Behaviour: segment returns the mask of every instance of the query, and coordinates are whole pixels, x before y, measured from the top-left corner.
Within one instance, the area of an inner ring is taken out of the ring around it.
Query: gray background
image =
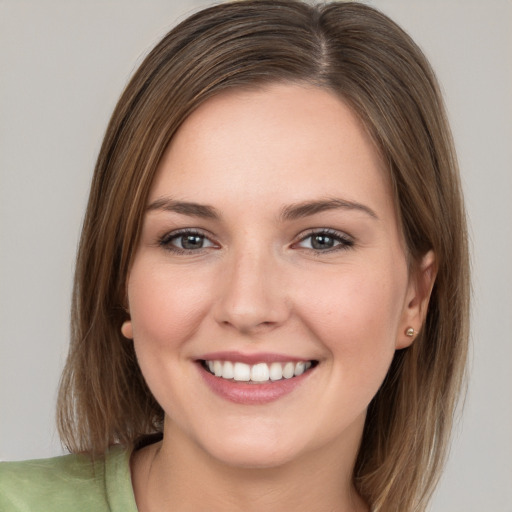
[[[62,453],[53,421],[56,389],[67,347],[69,302],[75,251],[93,165],[109,115],[126,81],[144,55],[174,23],[207,2],[148,0],[144,1],[0,0],[0,459],[40,458]],[[400,23],[424,49],[437,72],[445,94],[460,161],[472,233],[474,289],[470,386],[461,423],[455,433],[449,463],[433,502],[433,512],[512,511],[512,138],[512,2],[508,0],[378,0],[370,1]]]

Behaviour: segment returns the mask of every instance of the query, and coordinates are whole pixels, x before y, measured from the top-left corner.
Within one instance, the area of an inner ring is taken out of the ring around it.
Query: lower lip
[[[253,405],[263,404],[275,401],[291,393],[307,379],[313,370],[312,368],[299,376],[277,381],[269,381],[265,383],[252,383],[229,380],[217,377],[209,372],[200,364],[198,364],[199,371],[203,379],[208,386],[214,393],[223,398],[234,403],[240,404]]]

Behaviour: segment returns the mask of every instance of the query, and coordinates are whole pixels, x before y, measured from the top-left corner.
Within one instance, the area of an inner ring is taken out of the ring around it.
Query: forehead
[[[392,207],[390,188],[385,170],[376,148],[365,128],[351,108],[332,92],[318,87],[293,84],[276,84],[250,90],[240,89],[224,92],[206,101],[187,118],[173,138],[162,159],[150,192],[149,202],[164,196],[171,196],[175,199],[227,205],[236,200],[242,203],[257,202],[260,206],[304,201],[316,197],[340,196],[347,200],[360,201],[364,199],[380,209]]]

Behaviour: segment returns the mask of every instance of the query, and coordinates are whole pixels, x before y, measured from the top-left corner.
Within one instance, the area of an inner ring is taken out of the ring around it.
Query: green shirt
[[[18,462],[8,462],[0,463],[0,512],[137,512],[131,481],[130,467],[129,463],[131,452],[119,446],[112,447],[105,457],[92,464],[88,456],[75,454],[47,459]]]

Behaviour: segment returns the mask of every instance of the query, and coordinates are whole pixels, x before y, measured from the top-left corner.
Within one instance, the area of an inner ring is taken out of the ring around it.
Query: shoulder
[[[134,505],[129,466],[130,452],[119,447],[115,447],[103,458],[92,462],[88,456],[73,454],[54,458],[19,462],[10,462],[0,463],[0,511],[5,512],[23,512],[50,511],[54,512],[79,510],[85,512],[94,510],[96,512],[120,510],[132,511]],[[118,501],[120,508],[112,507]]]

